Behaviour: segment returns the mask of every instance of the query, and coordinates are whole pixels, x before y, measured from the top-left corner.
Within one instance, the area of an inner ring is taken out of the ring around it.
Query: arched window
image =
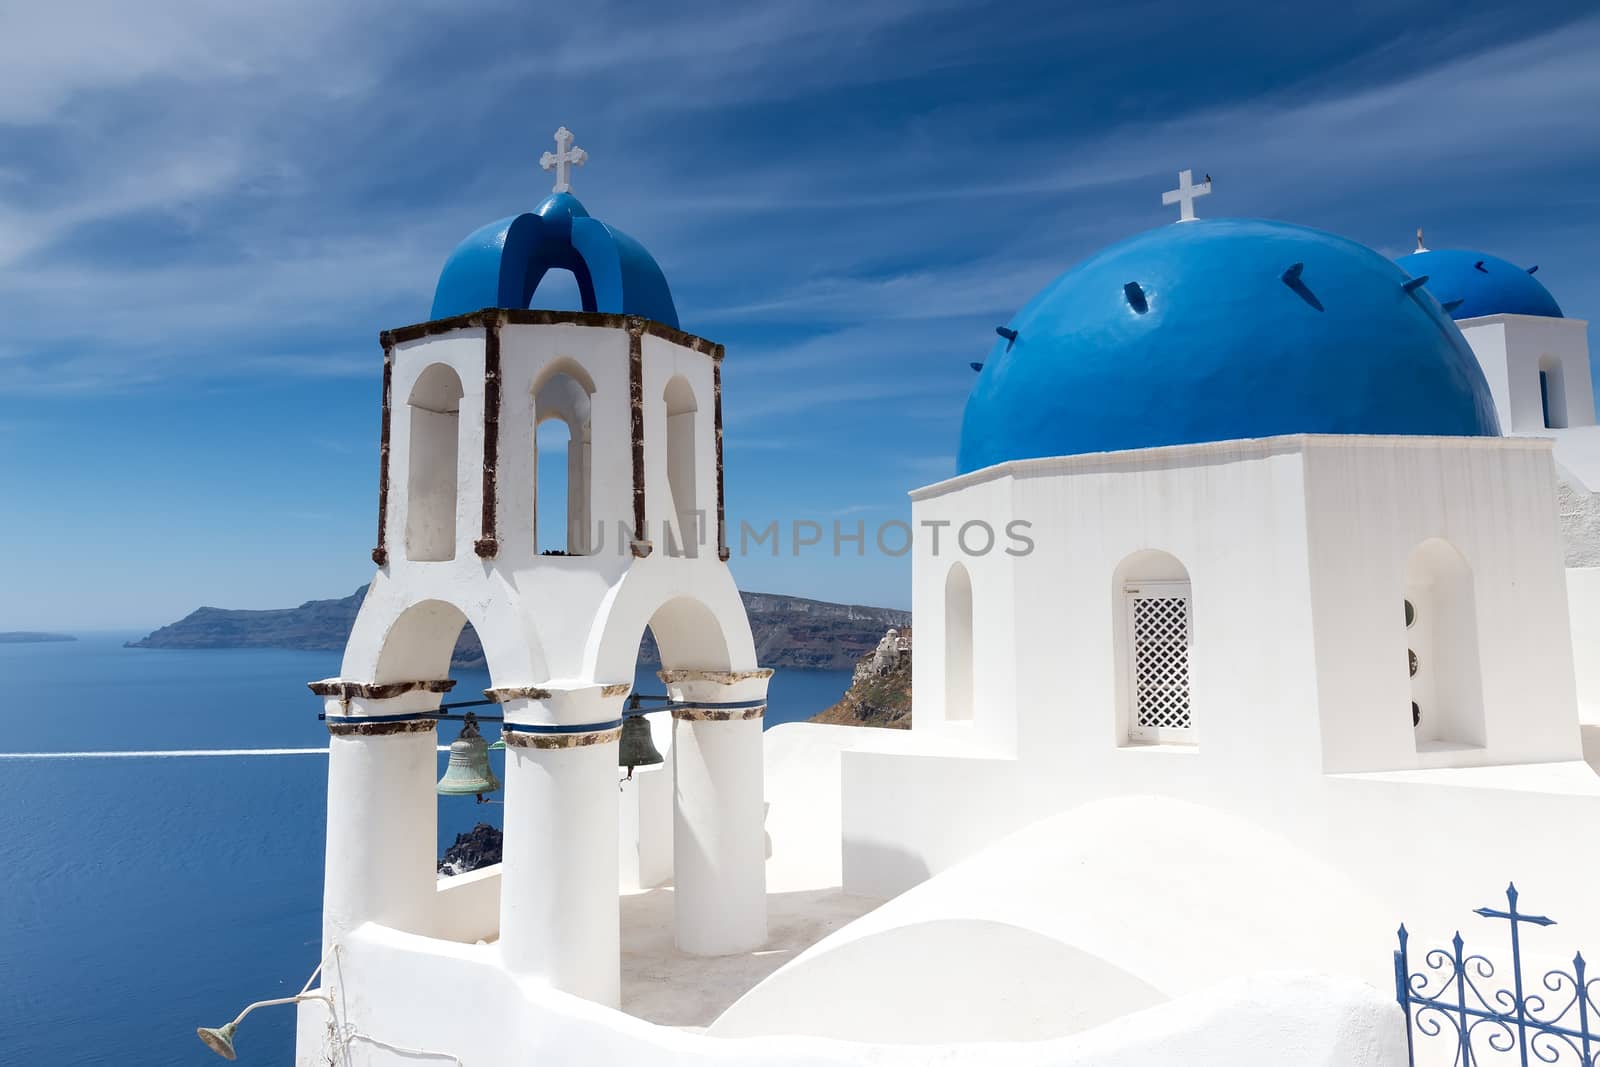
[[[1115,571],[1114,618],[1120,713],[1126,739],[1132,742],[1194,743],[1195,737],[1190,655],[1193,640],[1191,592],[1188,572],[1180,561],[1166,552],[1145,550],[1126,558]]]
[[[678,537],[675,547],[678,554],[692,557],[698,555],[703,527],[703,517],[697,506],[695,433],[697,406],[692,388],[683,376],[675,376],[667,384],[664,391],[667,419],[667,473]]]
[[[945,721],[971,720],[973,716],[974,674],[973,631],[973,600],[970,576],[964,564],[956,563],[950,567],[945,585],[944,623],[945,693]]]
[[[577,365],[562,362],[547,374],[535,388],[535,548],[547,554],[583,555],[589,553],[592,533],[591,496],[592,471],[591,434],[592,383]]]
[[[1474,588],[1470,567],[1460,553],[1444,539],[1425,540],[1408,558],[1405,586],[1406,656],[1395,655],[1396,666],[1404,662],[1410,681],[1410,713],[1419,749],[1440,743],[1481,747],[1485,741]]]
[[[1539,372],[1543,418],[1543,425],[1547,428],[1564,428],[1569,425],[1563,369],[1560,360],[1550,356],[1545,356],[1541,359]]]
[[[416,381],[408,401],[409,423],[408,485],[405,546],[407,559],[417,561],[441,561],[455,558],[460,421],[459,412],[463,389],[455,370],[444,364],[434,364],[425,369]]]

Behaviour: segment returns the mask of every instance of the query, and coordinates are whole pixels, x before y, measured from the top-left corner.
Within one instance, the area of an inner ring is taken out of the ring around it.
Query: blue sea
[[[322,753],[302,754],[0,760],[0,1065],[156,1065],[218,1062],[193,1036],[196,1025],[220,1026],[250,1001],[296,993],[318,961],[327,761]],[[0,645],[0,673],[5,690],[0,751],[12,753],[317,748],[327,745],[320,700],[306,691],[305,682],[338,674],[339,654],[272,650],[145,651],[121,647],[133,634],[96,634],[72,643]],[[807,718],[837,700],[849,682],[849,672],[779,671],[771,685],[767,725]],[[278,1007],[253,1014],[238,1035],[241,1062],[282,1066],[293,1058],[292,1010]],[[440,798],[440,849],[479,820],[498,824],[500,808],[463,798]],[[483,672],[457,671],[456,699],[470,699],[489,682]],[[640,692],[662,691],[652,671],[642,669],[636,683]]]

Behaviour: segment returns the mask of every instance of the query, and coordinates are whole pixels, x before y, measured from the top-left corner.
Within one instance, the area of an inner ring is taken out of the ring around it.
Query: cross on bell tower
[[[566,193],[571,191],[570,176],[570,167],[583,165],[587,159],[587,153],[583,148],[573,146],[574,136],[565,126],[560,126],[554,136],[557,148],[555,153],[547,151],[541,156],[540,165],[543,170],[549,171],[554,170],[556,178],[553,189],[554,193]]]
[[[1194,200],[1200,197],[1211,193],[1211,179],[1208,173],[1203,182],[1197,186],[1192,183],[1192,170],[1182,170],[1179,174],[1179,188],[1164,192],[1162,196],[1162,204],[1169,205],[1176,203],[1180,205],[1180,216],[1178,222],[1195,221]]]

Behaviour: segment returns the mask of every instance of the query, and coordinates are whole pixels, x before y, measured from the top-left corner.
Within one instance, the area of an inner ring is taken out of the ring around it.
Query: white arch
[[[726,567],[716,563],[704,567],[657,565],[647,560],[635,565],[601,606],[585,652],[585,674],[601,683],[633,680],[640,641],[647,626],[654,631],[666,667],[735,671],[753,670],[758,667],[752,634],[738,589]]]
[[[592,472],[591,417],[595,387],[592,377],[578,362],[562,356],[542,369],[532,387],[534,402],[535,491],[533,523],[537,548],[585,555],[590,549],[591,532]],[[553,419],[562,421],[568,432],[563,516],[565,529],[540,529],[538,514],[542,488],[557,491],[557,487],[543,487],[538,484],[538,442],[540,425]]]
[[[425,368],[416,379],[407,402],[409,429],[408,435],[405,552],[409,560],[436,561],[454,559],[456,551],[456,516],[459,491],[458,463],[460,451],[460,406],[463,395],[462,381],[454,368],[444,363],[434,363]]]
[[[375,682],[434,680],[448,677],[450,658],[463,625],[470,623],[481,641],[493,686],[534,685],[550,677],[541,643],[524,625],[514,596],[499,596],[467,601],[428,589],[405,591],[380,576],[369,589],[352,628],[341,667],[341,678],[348,681]]]
[[[694,557],[699,554],[703,515],[698,510],[696,436],[697,405],[693,389],[688,380],[681,374],[672,377],[665,386],[663,394],[667,418],[667,475],[678,542],[674,547],[679,555]]]
[[[950,567],[945,584],[944,613],[944,663],[945,669],[944,716],[947,721],[972,719],[975,682],[973,592],[970,574],[964,564],[957,562]]]
[[[1565,428],[1569,426],[1568,403],[1566,391],[1563,365],[1561,360],[1551,355],[1543,355],[1539,362],[1539,374],[1541,391],[1543,424],[1546,428]]]
[[[1194,743],[1197,736],[1194,708],[1192,647],[1194,643],[1192,594],[1189,571],[1175,555],[1158,549],[1144,549],[1129,554],[1114,569],[1112,587],[1112,623],[1117,702],[1117,735],[1120,742],[1167,742]]]
[[[1406,628],[1406,655],[1395,649],[1395,669],[1408,671],[1413,708],[1401,713],[1414,715],[1414,739],[1419,746],[1440,742],[1484,746],[1485,728],[1474,583],[1471,568],[1461,553],[1443,538],[1427,538],[1408,555],[1404,591],[1411,623]]]

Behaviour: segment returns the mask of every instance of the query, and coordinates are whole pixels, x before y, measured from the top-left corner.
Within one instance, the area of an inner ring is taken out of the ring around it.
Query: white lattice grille
[[[1188,621],[1187,596],[1142,596],[1131,597],[1136,724],[1141,730],[1188,730],[1191,724],[1188,658]]]

